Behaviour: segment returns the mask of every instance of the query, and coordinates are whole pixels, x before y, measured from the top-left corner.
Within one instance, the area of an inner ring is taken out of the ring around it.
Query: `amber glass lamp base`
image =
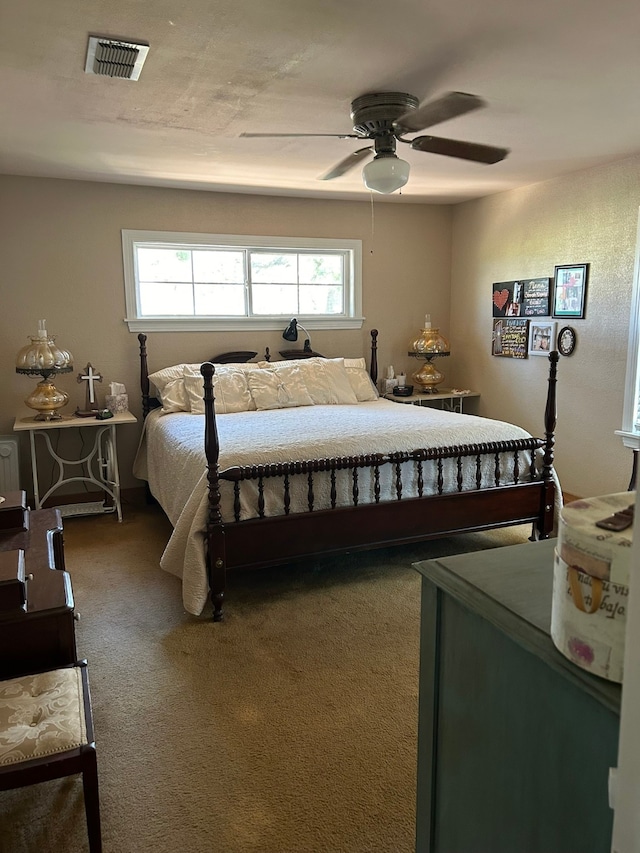
[[[412,375],[414,381],[422,393],[437,393],[437,386],[441,384],[444,380],[445,376],[442,372],[438,370],[432,362],[429,360],[423,364],[419,370],[415,371]]]
[[[26,405],[37,412],[34,419],[38,421],[47,421],[62,419],[62,415],[57,411],[69,402],[69,395],[57,389],[51,380],[47,378],[38,383],[34,390],[25,401]]]

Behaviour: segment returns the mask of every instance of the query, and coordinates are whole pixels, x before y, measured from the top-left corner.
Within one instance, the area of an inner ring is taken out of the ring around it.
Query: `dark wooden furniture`
[[[58,509],[27,511],[27,529],[16,532],[0,531],[0,552],[24,551],[25,592],[26,604],[22,607],[0,608],[0,678],[7,678],[27,672],[71,664],[77,660],[75,635],[74,604],[70,578],[65,569],[61,517]]]
[[[286,360],[294,360],[305,359],[314,357],[325,358],[322,354],[311,349],[306,350],[304,349],[289,349],[287,350],[280,350],[279,353],[282,358]]]
[[[554,499],[553,449],[556,418],[556,371],[559,354],[554,351],[549,356],[550,366],[544,422],[546,437],[437,448],[418,448],[411,453],[376,454],[229,468],[221,472],[218,462],[220,449],[216,421],[213,391],[214,363],[204,363],[201,369],[204,379],[205,435],[209,505],[206,539],[208,575],[216,622],[222,619],[226,570],[277,565],[311,555],[334,554],[419,541],[469,531],[532,522],[536,537],[547,538],[553,527]],[[235,522],[223,522],[220,510],[220,481],[232,482],[236,491],[243,480],[256,480],[259,491],[267,478],[280,477],[284,484],[284,515],[240,521],[239,498]],[[402,463],[413,462],[420,483],[423,462],[434,460],[441,469],[443,460],[455,460],[458,467],[458,492],[445,494],[440,476],[437,495],[420,492],[419,498],[402,498]],[[317,510],[313,503],[313,474],[319,472],[333,472],[349,470],[353,478],[353,506]],[[375,478],[382,465],[392,465],[396,484],[396,500],[362,504],[358,498],[358,470],[371,468]],[[288,477],[304,473],[309,479],[309,512],[287,514]],[[144,417],[160,403],[151,396],[145,335],[139,333],[141,385]],[[499,454],[514,454],[515,479],[505,483],[500,466]],[[463,491],[462,464],[476,465],[476,489]],[[377,330],[371,330],[370,374],[374,384],[377,379]],[[520,463],[521,455],[542,450],[544,455],[541,472],[532,464]],[[496,473],[491,483],[481,482],[481,461],[489,459]]]
[[[610,853],[613,814],[608,805],[608,768],[616,766],[621,686],[584,672],[558,652],[549,636],[551,610],[554,539],[416,563],[423,577],[422,598],[416,853]]]
[[[82,695],[75,711],[79,728],[83,723],[85,734],[80,745],[70,748],[50,747],[49,754],[36,758],[0,765],[0,790],[9,790],[81,773],[82,775],[89,846],[90,853],[101,853],[102,849],[98,782],[97,763],[86,661],[81,661],[74,665],[81,671],[82,685]],[[38,700],[37,684],[40,673],[33,674],[34,699],[33,717],[40,718],[42,714],[41,704]],[[46,714],[55,716],[56,706],[54,702],[46,710]],[[20,721],[15,728],[23,729],[23,725]]]

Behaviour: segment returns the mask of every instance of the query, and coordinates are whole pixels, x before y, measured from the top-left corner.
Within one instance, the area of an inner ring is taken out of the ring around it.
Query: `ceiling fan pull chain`
[[[371,247],[370,254],[373,254],[374,250],[373,251],[374,237],[375,226],[374,215],[374,195],[373,191],[370,191],[371,207],[371,237],[372,243]]]

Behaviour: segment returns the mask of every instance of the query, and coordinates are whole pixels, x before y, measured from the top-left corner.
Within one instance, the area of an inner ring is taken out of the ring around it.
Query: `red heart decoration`
[[[506,304],[509,298],[509,292],[506,288],[501,291],[493,291],[493,302],[496,307],[500,310],[502,310]]]

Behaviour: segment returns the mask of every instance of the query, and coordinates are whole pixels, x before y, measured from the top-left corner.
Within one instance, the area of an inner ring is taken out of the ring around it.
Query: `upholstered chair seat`
[[[82,772],[90,852],[101,853],[101,841],[97,766],[86,665],[84,661],[71,666],[0,681],[0,790],[7,790]]]

